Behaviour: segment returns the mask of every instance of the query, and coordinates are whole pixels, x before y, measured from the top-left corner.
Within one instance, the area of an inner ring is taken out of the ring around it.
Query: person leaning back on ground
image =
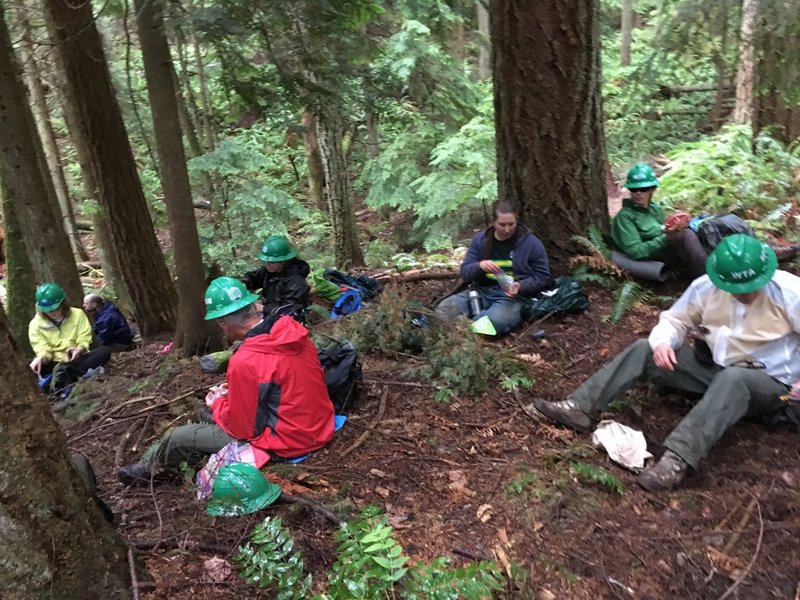
[[[114,351],[121,351],[131,347],[134,337],[127,321],[115,305],[109,301],[96,294],[89,294],[84,297],[83,306],[84,310],[93,320],[92,330],[103,346],[109,347]]]
[[[475,284],[482,300],[483,309],[478,313],[470,316],[475,320],[487,315],[498,334],[503,335],[515,327],[522,321],[521,312],[523,302],[551,284],[548,256],[541,241],[526,227],[518,223],[516,208],[508,201],[497,201],[493,206],[493,222],[491,226],[474,237],[460,268],[460,273],[463,283],[457,291],[442,300],[436,310],[441,317],[448,319],[461,315],[470,315],[469,292],[468,285]],[[501,287],[498,277],[505,275],[513,278],[513,282]]]
[[[242,283],[229,277],[221,277],[212,281],[206,292],[206,320],[215,319],[229,341],[244,340],[231,357],[225,383],[207,397],[206,402],[212,413],[214,423],[184,425],[177,428],[140,462],[125,466],[118,471],[118,480],[127,484],[146,479],[159,470],[177,471],[183,461],[193,466],[234,440],[246,441],[276,458],[292,458],[302,456],[321,448],[332,439],[334,431],[334,408],[329,397],[317,351],[304,326],[288,316],[272,315],[264,318],[253,308],[258,296],[247,292]]]
[[[705,265],[707,254],[695,232],[688,226],[688,218],[675,219],[675,224],[665,225],[664,213],[659,203],[652,199],[659,183],[655,173],[651,166],[645,163],[639,163],[630,168],[625,185],[632,195],[624,200],[622,208],[612,221],[611,234],[616,248],[634,260],[659,260],[671,266],[681,265],[692,279],[702,276],[705,272]]]
[[[70,307],[64,291],[57,283],[48,282],[39,286],[35,292],[36,306],[36,314],[29,324],[29,338],[35,357],[30,364],[30,368],[41,378],[53,374],[48,387],[50,391],[58,391],[75,382],[89,370],[104,365],[109,360],[111,352],[109,348],[102,347],[91,350],[92,332],[88,317],[81,309]]]
[[[261,290],[261,297],[264,315],[291,315],[298,321],[303,322],[303,314],[309,303],[310,287],[306,281],[310,269],[308,264],[297,257],[297,251],[285,236],[272,235],[265,240],[258,258],[264,262],[264,266],[256,270],[245,273],[240,279],[250,291]]]
[[[768,245],[746,235],[737,234],[723,239],[707,260],[707,275],[695,280],[670,309],[662,313],[649,338],[635,342],[565,399],[554,403],[535,398],[534,406],[550,419],[578,430],[589,431],[601,412],[616,398],[642,377],[658,385],[703,397],[664,441],[666,451],[658,462],[641,473],[638,483],[652,492],[671,489],[682,481],[690,467],[695,468],[727,430],[745,416],[759,418],[768,422],[780,421],[789,407],[782,399],[791,389],[797,394],[800,389],[800,278],[777,269],[777,256]],[[688,333],[703,336],[691,347],[685,344]]]

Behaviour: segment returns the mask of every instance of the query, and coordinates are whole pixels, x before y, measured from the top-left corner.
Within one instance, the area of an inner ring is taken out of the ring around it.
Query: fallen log
[[[406,283],[418,281],[457,279],[460,275],[459,271],[423,270],[413,270],[400,273],[392,273],[376,276],[375,279],[382,283],[391,282]]]

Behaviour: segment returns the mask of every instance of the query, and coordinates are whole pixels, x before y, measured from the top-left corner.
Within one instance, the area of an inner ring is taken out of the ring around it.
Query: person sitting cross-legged
[[[133,343],[134,337],[127,321],[115,305],[109,301],[96,294],[89,294],[84,297],[83,307],[85,311],[93,320],[92,330],[103,346],[109,347],[116,352],[128,349]]]
[[[229,341],[243,340],[230,359],[225,383],[207,397],[206,402],[212,412],[214,423],[184,425],[177,428],[140,462],[121,467],[117,479],[126,484],[149,479],[152,474],[162,470],[177,471],[183,461],[193,466],[234,440],[245,441],[277,458],[295,458],[320,449],[332,440],[334,429],[334,407],[329,397],[317,351],[304,326],[289,316],[272,315],[263,318],[255,309],[256,295],[248,292],[240,281],[227,277],[220,277],[211,282],[206,292],[206,320],[215,319]]]
[[[610,402],[642,378],[659,385],[703,397],[663,442],[666,450],[658,462],[640,473],[639,485],[652,492],[671,489],[681,483],[690,468],[695,468],[727,430],[745,416],[760,418],[772,422],[789,408],[782,396],[800,389],[800,278],[777,269],[777,256],[768,245],[744,234],[736,234],[723,239],[707,259],[706,275],[695,280],[671,308],[662,313],[649,338],[636,341],[573,392],[566,400],[551,403],[537,397],[533,405],[547,418],[580,431],[589,431]],[[692,347],[685,344],[689,332],[702,337]]]
[[[522,321],[521,312],[525,299],[533,296],[551,284],[548,257],[542,242],[526,227],[518,223],[516,209],[509,201],[497,201],[493,206],[493,225],[474,237],[460,268],[460,273],[463,284],[457,291],[443,299],[436,308],[437,315],[445,319],[452,319],[460,315],[470,315],[475,321],[487,316],[497,334],[502,335],[510,331]],[[474,285],[482,306],[478,312],[471,310],[468,283]]]
[[[57,283],[49,282],[38,286],[35,295],[37,313],[30,322],[28,330],[29,340],[35,355],[29,366],[42,379],[52,376],[44,390],[51,392],[58,392],[75,382],[90,370],[106,364],[111,356],[111,349],[106,347],[91,349],[92,339],[92,332],[88,317],[80,308],[71,308],[64,291]]]

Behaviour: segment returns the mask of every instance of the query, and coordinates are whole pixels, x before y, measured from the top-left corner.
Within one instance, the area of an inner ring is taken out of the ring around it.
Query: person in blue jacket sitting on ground
[[[102,346],[110,347],[113,351],[123,351],[132,345],[134,337],[127,321],[115,305],[96,294],[90,294],[85,296],[83,303],[83,307],[86,313],[92,317],[93,321],[92,331],[96,335]]]
[[[493,225],[474,236],[460,269],[460,274],[464,283],[458,290],[444,299],[435,309],[441,318],[450,319],[462,315],[470,315],[475,321],[487,316],[498,335],[503,335],[518,325],[522,321],[521,311],[524,301],[552,284],[548,257],[542,242],[528,228],[518,222],[516,209],[510,201],[500,200],[493,204]],[[476,314],[471,314],[469,294],[473,286],[481,300],[481,310]]]

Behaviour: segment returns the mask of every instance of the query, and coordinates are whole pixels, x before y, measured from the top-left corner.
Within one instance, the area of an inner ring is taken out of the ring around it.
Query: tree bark
[[[76,226],[75,211],[66,180],[44,88],[39,75],[39,66],[31,48],[33,41],[30,31],[30,24],[25,16],[20,15],[20,24],[23,30],[23,43],[17,46],[22,64],[22,72],[28,91],[34,119],[43,146],[44,156],[62,217],[62,221],[76,261],[88,261],[89,257],[84,247]]]
[[[346,157],[342,143],[342,119],[332,99],[327,97],[318,100],[315,111],[321,158],[325,175],[329,217],[332,225],[335,247],[335,261],[340,268],[360,267],[365,266],[362,252],[358,241],[350,179]]]
[[[162,178],[174,253],[179,298],[174,345],[190,355],[221,347],[221,334],[215,323],[205,320],[205,275],[181,133],[176,83],[173,74],[172,60],[163,25],[163,0],[134,0],[138,28]]]
[[[67,0],[44,0],[45,16],[52,41],[57,48],[65,78],[65,84],[78,112],[78,135],[85,138],[98,189],[98,199],[106,213],[113,242],[113,248],[134,307],[135,314],[143,336],[151,336],[173,330],[176,300],[175,291],[155,234],[152,222],[142,190],[130,145],[112,85],[100,37],[96,28],[89,2],[73,4]]]
[[[325,182],[325,174],[320,154],[320,150],[317,135],[317,125],[313,113],[307,109],[302,112],[303,138],[307,161],[308,195],[309,203],[323,211],[327,211],[327,204],[324,196]]]
[[[754,31],[757,18],[759,0],[743,0],[742,7],[742,17],[740,29],[740,55],[736,83],[736,102],[731,118],[734,123],[752,123],[754,110],[753,92],[756,74],[754,39]]]
[[[490,32],[490,20],[489,13],[483,3],[483,0],[476,0],[476,5],[478,26],[479,38],[478,46],[479,50],[478,61],[478,76],[480,81],[487,81],[491,76]]]
[[[597,4],[594,0],[538,2],[522,0],[495,0],[492,5],[494,93],[498,162],[498,197],[516,202],[523,220],[546,244],[564,247],[571,235],[584,235],[590,223],[608,227],[605,186],[605,147],[602,118],[601,77]]]
[[[19,67],[13,55],[4,11],[0,5],[0,178],[3,182],[5,193],[21,227],[24,242],[31,263],[40,282],[54,281],[59,283],[73,302],[82,300],[83,294],[78,272],[60,216],[56,211],[56,201],[45,179],[47,174],[40,142],[26,97]]]
[[[622,0],[621,21],[621,35],[620,62],[622,66],[630,66],[634,9],[633,0]]]
[[[5,234],[3,246],[5,256],[6,278],[6,289],[5,308],[10,324],[11,330],[17,340],[20,350],[26,356],[34,356],[28,337],[28,324],[31,318],[36,284],[34,277],[34,272],[23,241],[21,227],[9,198],[5,192],[3,183],[0,179],[0,199],[2,203],[2,218],[5,230]]]
[[[0,596],[5,600],[28,600],[32,598],[78,598],[90,600],[131,598],[128,589],[129,574],[125,546],[97,509],[85,484],[71,465],[65,435],[53,418],[46,399],[38,390],[13,338],[10,334],[4,312],[0,309],[0,402],[0,454],[5,458],[0,463],[0,560],[4,572],[0,580]]]

